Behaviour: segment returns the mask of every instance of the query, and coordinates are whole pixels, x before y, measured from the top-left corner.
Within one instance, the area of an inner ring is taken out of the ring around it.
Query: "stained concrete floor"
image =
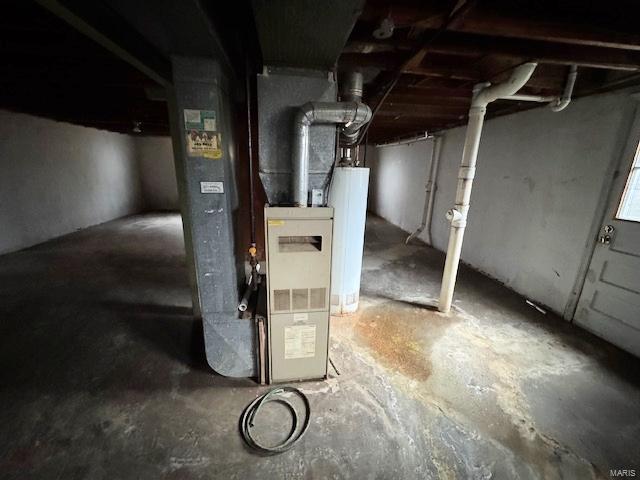
[[[422,245],[403,245],[405,233],[376,217],[368,220],[360,313],[332,320],[331,357],[341,373],[324,381],[299,384],[312,404],[311,426],[306,436],[292,451],[273,457],[260,457],[246,450],[238,434],[238,418],[244,406],[265,389],[246,379],[228,379],[211,374],[204,361],[200,327],[192,320],[179,215],[133,216],[92,228],[22,251],[0,257],[0,479],[110,479],[281,478],[426,479],[609,478],[609,469],[640,469],[640,361],[550,314],[544,316],[525,305],[524,299],[476,272],[462,268],[453,315],[446,316],[433,311],[443,260],[442,254]],[[288,420],[276,406],[267,408],[259,427],[262,437],[274,439],[288,430]]]

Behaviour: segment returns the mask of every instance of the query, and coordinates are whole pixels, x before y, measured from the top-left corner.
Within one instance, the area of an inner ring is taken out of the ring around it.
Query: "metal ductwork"
[[[357,102],[359,106],[362,106],[363,86],[363,77],[362,72],[352,71],[346,74],[346,78],[343,82],[344,87],[341,92],[341,98],[342,102]],[[340,145],[346,147],[352,146],[357,143],[359,136],[360,128],[372,118],[370,114],[367,119],[362,122],[357,121],[352,123],[346,124],[341,131]],[[363,105],[368,109],[370,107]]]
[[[301,207],[306,207],[308,202],[309,180],[309,131],[312,124],[339,124],[343,125],[341,133],[341,143],[345,146],[355,145],[360,128],[370,120],[372,115],[371,108],[359,101],[362,94],[362,74],[355,74],[350,78],[355,79],[353,87],[348,90],[350,98],[356,98],[356,101],[338,102],[333,103],[321,102],[310,102],[302,106],[295,116],[294,125],[292,155],[292,168],[293,172],[292,183],[294,204]]]
[[[365,0],[251,0],[255,23],[262,54],[263,63],[272,67],[301,68],[322,71],[329,71],[333,69],[365,4]]]

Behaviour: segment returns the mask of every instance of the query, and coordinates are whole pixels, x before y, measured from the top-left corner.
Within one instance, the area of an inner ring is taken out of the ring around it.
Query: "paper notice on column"
[[[316,334],[316,325],[299,325],[293,326],[285,327],[284,331],[285,345],[284,359],[309,358],[315,356]]]

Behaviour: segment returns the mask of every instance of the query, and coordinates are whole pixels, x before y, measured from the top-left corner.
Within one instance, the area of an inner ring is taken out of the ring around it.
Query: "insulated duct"
[[[342,97],[351,100],[342,102],[309,102],[302,106],[295,115],[294,122],[292,153],[292,165],[293,175],[292,180],[293,202],[296,206],[306,207],[308,202],[309,180],[309,137],[311,124],[342,124],[340,145],[349,147],[356,144],[360,128],[370,120],[372,115],[371,109],[365,104],[360,101],[362,94],[362,74],[355,72],[349,74],[347,85]]]

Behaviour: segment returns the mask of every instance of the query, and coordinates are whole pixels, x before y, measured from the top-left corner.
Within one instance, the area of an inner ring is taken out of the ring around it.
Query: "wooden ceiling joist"
[[[339,61],[340,69],[361,68],[369,71],[372,79],[365,87],[365,100],[376,107],[377,113],[371,125],[369,137],[373,142],[425,130],[438,130],[464,124],[474,84],[487,81],[495,83],[503,80],[516,65],[535,60],[539,65],[535,73],[523,89],[523,93],[549,96],[560,95],[566,80],[569,65],[578,65],[579,73],[574,96],[600,91],[598,85],[611,85],[610,79],[628,72],[640,72],[640,34],[635,20],[640,14],[640,3],[629,0],[615,0],[585,3],[574,0],[559,3],[551,0],[496,0],[465,3],[465,13],[451,21],[453,2],[402,0],[398,1],[368,0],[364,11],[351,36]],[[535,107],[531,103],[516,102],[506,103],[497,102],[489,111],[489,117]],[[391,38],[377,40],[371,35],[381,18],[392,17],[396,27]]]
[[[590,46],[573,45],[526,39],[511,39],[507,41],[502,37],[450,32],[445,32],[439,36],[437,41],[430,45],[428,51],[433,54],[470,57],[475,56],[492,55],[538,61],[542,63],[568,65],[573,64],[587,67],[634,71],[640,69],[640,51]],[[367,43],[361,40],[357,40],[360,49],[365,51],[380,52],[380,46],[384,44],[380,41]],[[419,56],[415,56],[406,71],[419,69],[420,65],[427,54],[427,49],[422,49]],[[387,42],[384,51],[389,52],[393,42]],[[359,53],[361,57],[373,54]],[[408,46],[410,42],[404,41],[403,45]],[[385,53],[387,57],[393,54]]]

